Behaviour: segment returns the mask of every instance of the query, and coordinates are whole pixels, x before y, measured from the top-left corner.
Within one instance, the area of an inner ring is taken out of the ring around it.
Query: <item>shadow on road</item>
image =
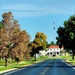
[[[75,67],[75,66],[69,66],[62,62],[48,62],[46,65],[45,62],[42,62],[44,63],[40,63],[32,66],[27,66],[27,69],[31,69],[41,67],[57,67],[66,68],[70,68]],[[23,68],[25,67],[20,67]],[[15,66],[15,68],[16,68],[16,67]]]

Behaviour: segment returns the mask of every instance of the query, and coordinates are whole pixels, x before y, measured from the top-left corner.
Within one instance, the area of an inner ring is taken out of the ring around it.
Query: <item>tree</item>
[[[54,41],[51,41],[50,45],[54,45],[52,46],[56,45],[54,42]]]
[[[46,38],[47,38],[45,34],[43,33],[37,32],[35,36],[35,39],[33,40],[34,41],[29,44],[32,50],[31,55],[33,56],[35,53],[35,61],[36,59],[36,53],[40,52],[39,51],[39,50],[46,49]]]
[[[1,21],[0,24],[0,30],[3,26],[3,25]]]
[[[29,41],[29,37],[26,31],[22,31],[14,33],[13,37],[14,35],[14,38],[12,39],[14,43],[14,45],[12,50],[14,54],[14,57],[20,59],[18,60],[23,60],[26,53],[30,53],[27,51],[29,51],[28,46]],[[26,58],[27,58],[27,57],[26,56]]]
[[[75,39],[75,16],[71,16],[69,19],[64,22],[64,27],[59,27],[57,32],[58,34],[57,40],[57,44],[61,46],[65,46],[63,47],[68,50],[72,50],[73,55],[72,58],[73,59],[74,59],[75,49],[75,41],[74,43]]]
[[[52,46],[58,45],[53,41],[49,42],[51,43],[46,42],[47,48],[49,48],[49,46],[54,45]]]
[[[1,23],[1,24],[4,26],[0,28],[0,52],[2,53],[0,53],[4,58],[5,56],[5,66],[7,66],[7,61],[8,63],[7,58],[9,57],[10,58],[14,58],[19,60],[23,60],[25,56],[26,52],[28,55],[30,52],[28,48],[29,38],[29,36],[27,32],[25,31],[21,31],[20,29],[20,25],[19,25],[17,20],[15,20],[13,15],[12,12],[5,12],[7,13],[3,13],[2,18],[3,16],[3,19]]]
[[[36,51],[37,46],[34,42],[30,42],[29,45],[29,49],[32,51],[30,53],[32,57],[35,55],[35,62],[36,60],[36,53],[39,53],[37,52]]]
[[[37,45],[40,49],[41,50],[42,49],[46,49],[46,40],[47,36],[43,33],[37,32],[35,36],[34,43],[38,44]],[[42,48],[40,48],[40,47],[41,47]]]
[[[7,66],[7,60],[8,48],[7,47],[9,38],[7,34],[6,33],[5,29],[3,28],[1,28],[0,31],[0,53],[1,57],[5,57],[5,66]]]
[[[2,22],[0,22],[0,60],[2,57],[2,48],[1,44],[2,40],[3,28],[2,30],[3,26]]]
[[[3,30],[5,30],[5,33],[7,36],[8,37],[8,40],[7,40],[7,45],[5,46],[6,47],[6,50],[3,50],[3,52],[4,52],[3,55],[5,57],[6,60],[5,61],[6,62],[5,65],[7,66],[7,59],[9,57],[11,58],[11,54],[12,52],[11,51],[12,51],[11,46],[14,43],[12,42],[13,34],[15,28],[17,29],[21,29],[19,27],[18,21],[14,19],[14,17],[13,15],[12,12],[8,12],[8,13],[3,13],[2,18],[3,18],[2,23],[3,24]],[[5,55],[4,53],[6,53]],[[8,50],[6,51],[6,50]],[[16,27],[17,27],[17,28]]]
[[[50,45],[47,41],[46,43],[46,47],[49,48]]]

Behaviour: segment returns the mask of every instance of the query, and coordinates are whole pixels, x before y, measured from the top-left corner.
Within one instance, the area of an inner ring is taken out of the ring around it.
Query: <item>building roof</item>
[[[49,48],[60,48],[58,45],[56,46],[49,46]],[[63,48],[63,47],[62,46],[62,48]]]

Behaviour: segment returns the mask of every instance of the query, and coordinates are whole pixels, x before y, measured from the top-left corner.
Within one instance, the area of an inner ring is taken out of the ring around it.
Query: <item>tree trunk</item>
[[[5,56],[5,67],[7,67],[7,62],[8,64],[7,57],[7,56]]]
[[[36,49],[35,51],[35,62],[36,60]]]
[[[72,50],[72,60],[74,60],[74,50]]]
[[[0,62],[2,60],[1,56],[0,58]]]
[[[9,59],[9,63],[11,64],[11,56]]]

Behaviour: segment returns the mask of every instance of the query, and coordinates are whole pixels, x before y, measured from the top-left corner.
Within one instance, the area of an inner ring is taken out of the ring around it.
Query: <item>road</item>
[[[54,60],[46,60],[37,64],[35,64],[31,66],[26,67],[18,70],[6,73],[3,75],[75,75],[75,68],[70,65],[66,63],[62,60],[58,59]]]

